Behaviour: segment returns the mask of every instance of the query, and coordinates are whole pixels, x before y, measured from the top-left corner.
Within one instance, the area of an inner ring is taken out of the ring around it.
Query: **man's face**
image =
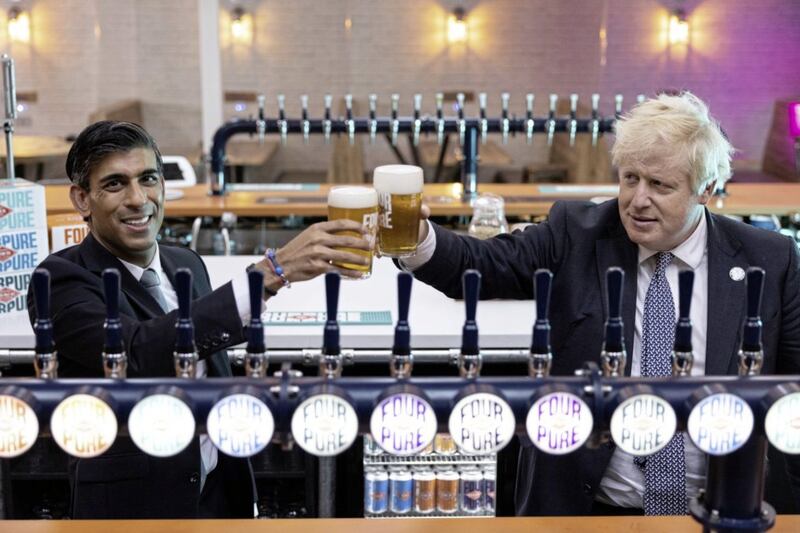
[[[135,148],[129,151],[110,154],[98,164],[90,174],[88,192],[76,185],[71,185],[70,196],[73,204],[83,217],[90,217],[89,225],[95,238],[117,257],[140,266],[148,266],[155,252],[155,240],[163,219],[164,187],[163,177],[158,173],[156,156],[150,148]]]
[[[684,168],[677,168],[668,162],[672,160],[665,154],[660,154],[635,164],[622,164],[619,169],[620,190],[619,195],[619,209],[621,220],[629,238],[635,243],[656,251],[666,251],[674,248],[685,240],[693,232],[703,213],[702,206],[707,203],[711,195],[711,184],[700,194],[693,190],[688,171],[688,165]]]

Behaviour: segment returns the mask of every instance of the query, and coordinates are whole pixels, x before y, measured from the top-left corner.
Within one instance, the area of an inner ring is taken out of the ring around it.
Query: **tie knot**
[[[148,267],[143,273],[140,279],[140,284],[148,289],[154,287],[160,286],[160,279],[158,275],[154,269]]]
[[[671,262],[674,256],[671,252],[658,252],[656,259],[656,263],[655,274],[664,273],[666,269]]]

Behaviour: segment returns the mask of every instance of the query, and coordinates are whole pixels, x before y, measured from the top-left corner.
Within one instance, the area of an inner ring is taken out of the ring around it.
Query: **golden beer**
[[[378,193],[379,203],[378,241],[381,254],[392,257],[407,257],[416,253],[419,230],[420,210],[422,203],[423,177],[422,168],[409,165],[388,165],[377,167],[374,172],[373,184]]]
[[[369,231],[365,237],[374,246],[377,231],[378,213],[378,200],[376,191],[370,187],[348,186],[330,188],[328,196],[328,220],[348,219],[360,223]],[[339,267],[362,272],[361,280],[371,276],[373,251],[349,248],[342,248],[342,250],[364,256],[369,259],[369,265],[362,265],[347,263],[335,263]],[[361,238],[362,234],[350,231],[342,231],[337,234]]]

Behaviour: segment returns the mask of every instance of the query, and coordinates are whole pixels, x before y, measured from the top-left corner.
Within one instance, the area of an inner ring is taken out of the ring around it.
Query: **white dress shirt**
[[[156,245],[156,252],[150,264],[144,268],[118,258],[138,282],[146,269],[153,269],[160,280],[160,289],[164,297],[168,312],[178,308],[178,301],[177,294],[168,277],[164,272],[161,265],[159,249]],[[250,317],[248,280],[246,273],[240,273],[231,280],[238,312],[243,325],[249,323]],[[201,463],[201,492],[207,476],[218,464],[218,451],[207,435],[203,433],[200,437]],[[205,360],[199,360],[196,369],[196,378],[202,378],[207,376],[207,366]]]

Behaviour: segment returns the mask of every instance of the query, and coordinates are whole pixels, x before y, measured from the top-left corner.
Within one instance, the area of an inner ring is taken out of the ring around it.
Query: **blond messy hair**
[[[642,162],[653,153],[663,152],[665,146],[671,154],[667,163],[674,163],[674,168],[687,167],[694,191],[699,194],[712,182],[719,188],[731,177],[731,159],[734,149],[723,134],[717,121],[712,118],[705,103],[688,91],[675,95],[662,94],[638,104],[616,122],[615,129],[616,139],[611,151],[613,165],[618,168],[623,164],[629,165]]]

